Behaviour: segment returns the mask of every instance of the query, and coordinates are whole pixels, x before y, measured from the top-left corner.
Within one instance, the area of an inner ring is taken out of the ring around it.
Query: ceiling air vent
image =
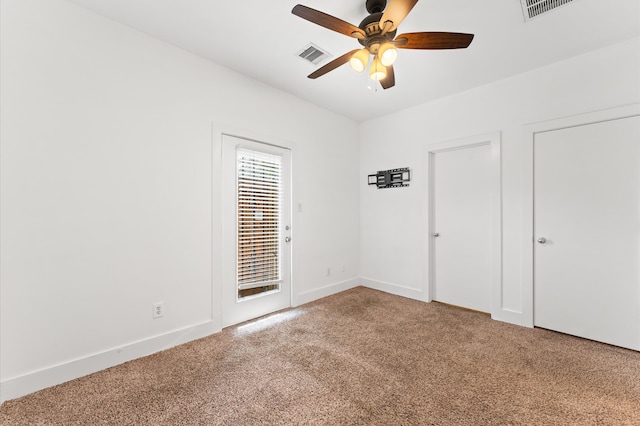
[[[331,56],[330,54],[312,43],[311,43],[305,47],[297,53],[297,56],[310,62],[315,65],[320,63]]]
[[[574,0],[520,0],[522,6],[524,17],[525,22],[548,12],[554,9],[569,3]]]

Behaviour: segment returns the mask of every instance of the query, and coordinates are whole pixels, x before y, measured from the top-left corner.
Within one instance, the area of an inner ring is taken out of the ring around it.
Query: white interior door
[[[538,326],[632,349],[640,350],[640,118],[636,116],[534,134],[534,293],[534,324]]]
[[[291,233],[290,210],[290,150],[227,135],[223,135],[222,146],[222,218],[223,228],[222,279],[222,326],[228,326],[289,307],[291,303],[291,284],[290,249]]]
[[[432,213],[433,260],[432,264],[434,281],[433,286],[433,300],[485,312],[492,312],[492,251],[493,245],[492,206],[493,192],[492,165],[492,149],[489,142],[477,145],[465,146],[433,153],[431,163],[433,208]]]

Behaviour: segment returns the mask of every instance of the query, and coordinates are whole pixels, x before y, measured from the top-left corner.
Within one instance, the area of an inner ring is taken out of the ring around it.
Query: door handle
[[[291,241],[291,237],[287,236],[286,238],[285,236],[285,242],[288,243]]]
[[[539,237],[537,240],[537,242],[541,244],[545,244],[547,241],[545,237]]]
[[[441,235],[440,234],[436,232],[437,233],[433,233],[433,237],[436,238],[437,238]]]

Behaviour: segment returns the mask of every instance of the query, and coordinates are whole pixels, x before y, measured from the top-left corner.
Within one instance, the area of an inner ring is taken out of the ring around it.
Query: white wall
[[[423,155],[424,144],[502,130],[503,188],[503,308],[496,317],[518,323],[523,309],[521,254],[522,201],[521,197],[522,125],[640,101],[640,40],[624,43],[359,125],[61,0],[1,0],[0,48],[0,400],[7,399],[216,331],[219,326],[219,283],[212,258],[213,230],[219,223],[212,206],[218,173],[212,166],[212,128],[231,128],[294,143],[294,303],[302,303],[357,284],[359,275],[367,286],[426,300],[426,255],[423,241],[425,188]],[[379,190],[366,186],[366,175],[376,170],[411,166],[414,178],[409,189]],[[161,300],[166,302],[166,316],[160,320],[151,319],[151,304]]]
[[[425,237],[427,214],[425,210],[426,181],[425,174],[425,144],[439,142],[497,131],[502,131],[503,274],[502,305],[494,314],[494,318],[524,325],[531,325],[523,313],[532,306],[525,306],[526,296],[523,292],[522,243],[522,205],[523,125],[532,123],[640,102],[640,39],[630,41],[567,60],[514,77],[361,124],[360,133],[361,176],[390,168],[411,167],[413,174],[410,188],[379,190],[368,186],[361,178],[361,282],[372,287],[427,301],[427,250]]]
[[[219,301],[213,297],[220,285],[212,268],[212,227],[220,225],[212,210],[213,189],[219,174],[212,167],[212,127],[236,129],[294,143],[294,206],[303,202],[303,213],[294,213],[294,301],[300,303],[355,285],[359,274],[359,192],[357,124],[61,0],[1,0],[1,107],[0,314],[0,399],[8,399],[216,331],[219,327]],[[166,302],[166,313],[163,319],[152,320],[151,307],[157,300]],[[326,277],[326,266],[332,266],[333,276]]]

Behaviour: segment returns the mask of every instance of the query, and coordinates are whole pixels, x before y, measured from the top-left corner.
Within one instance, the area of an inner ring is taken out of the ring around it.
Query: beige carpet
[[[386,425],[532,425],[640,425],[640,353],[538,329],[528,329],[493,321],[488,316],[435,303],[422,303],[360,287],[283,313],[265,320],[226,329],[221,333],[5,403],[0,408],[1,425],[219,425],[294,424]]]

